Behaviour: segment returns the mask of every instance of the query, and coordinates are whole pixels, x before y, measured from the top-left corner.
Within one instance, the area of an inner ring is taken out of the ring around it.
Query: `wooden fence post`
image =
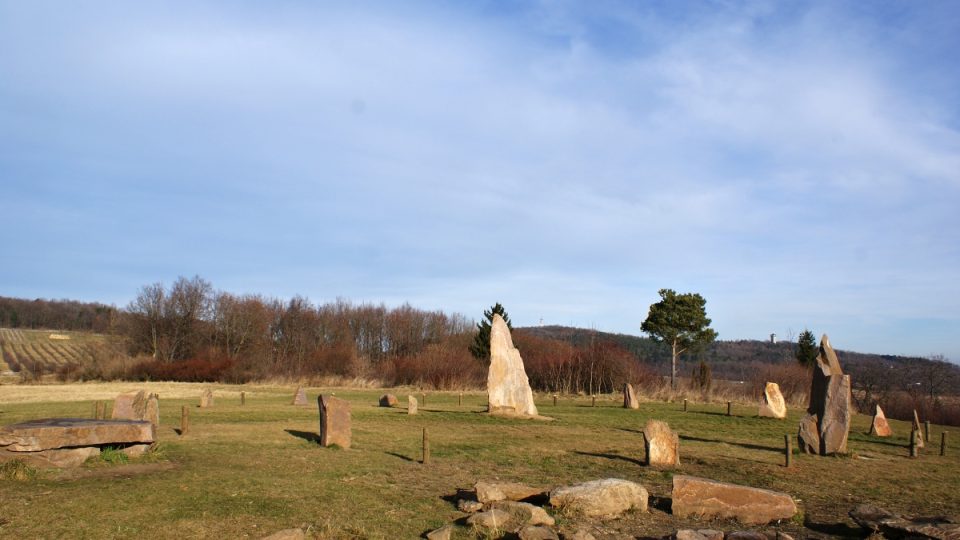
[[[918,434],[915,428],[911,429],[910,437],[909,456],[912,458],[917,458],[918,456],[917,442]]]
[[[792,436],[788,434],[784,436],[785,444],[785,465],[787,468],[791,467],[792,457]]]
[[[185,435],[189,428],[189,410],[187,406],[182,406],[181,422],[180,435]]]
[[[732,402],[728,401],[727,404],[727,411],[726,415],[728,416],[732,416]]]
[[[557,405],[557,396],[555,393],[553,396],[553,406],[556,407]]]
[[[245,393],[246,392],[242,391],[240,393],[240,402],[241,406],[244,406],[245,404]]]
[[[688,408],[688,400],[685,398],[683,401],[683,411],[686,412],[687,412]]]
[[[430,459],[430,448],[427,428],[423,428],[422,437],[422,446],[423,458],[422,463],[425,465],[429,463]]]
[[[940,456],[944,456],[946,455],[947,443],[947,432],[945,431],[941,433],[941,435]]]

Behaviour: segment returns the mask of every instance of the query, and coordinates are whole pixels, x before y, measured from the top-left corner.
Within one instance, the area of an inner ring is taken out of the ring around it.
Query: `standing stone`
[[[808,414],[801,423],[800,431],[801,443],[805,450],[815,441],[808,423],[812,417],[817,424],[816,432],[819,445],[816,448],[816,453],[823,455],[846,452],[846,447],[852,413],[851,398],[851,383],[849,375],[844,375],[841,368],[836,354],[832,348],[827,335],[823,335],[812,376]]]
[[[408,395],[408,415],[416,415],[418,412],[418,401],[413,395]]]
[[[398,401],[395,395],[391,394],[383,394],[379,399],[379,407],[392,407],[397,405]]]
[[[852,413],[851,394],[851,380],[849,375],[832,376],[828,384],[825,406],[820,422],[821,455],[828,455],[838,453],[847,453],[847,443]]]
[[[813,414],[807,414],[801,421],[798,434],[798,438],[801,451],[808,454],[819,454],[820,450],[820,439],[818,429],[817,416]]]
[[[488,409],[489,413],[513,416],[537,416],[538,412],[534,402],[532,392],[519,351],[514,347],[509,329],[500,314],[494,314],[491,328],[490,341],[491,362],[488,373]]]
[[[335,445],[345,448],[351,448],[351,417],[349,401],[322,394],[318,399],[320,414],[320,444],[325,447]]]
[[[787,414],[787,410],[786,405],[778,384],[774,382],[767,382],[764,390],[763,399],[759,409],[759,416],[764,417],[768,417],[780,419],[784,419]]]
[[[875,412],[869,434],[881,437],[888,437],[892,435],[892,431],[886,418],[879,404],[876,404]]]
[[[157,394],[152,393],[148,394],[143,390],[135,390],[119,394],[114,402],[111,417],[113,419],[140,420],[146,420],[151,422],[155,429],[159,427],[159,400]]]
[[[656,420],[649,420],[645,426],[643,433],[648,465],[674,467],[679,465],[679,436],[669,428],[667,423]]]
[[[725,519],[732,518],[749,525],[765,524],[775,520],[784,520],[792,518],[797,512],[796,504],[789,495],[773,491],[726,483],[691,476],[677,475],[673,477],[672,512],[674,516],[682,518],[691,517],[712,519],[716,518]]]
[[[309,406],[305,390],[299,385],[294,396],[292,404],[300,406]]]
[[[201,408],[213,407],[214,401],[213,391],[209,389],[206,389],[201,396],[200,405]]]
[[[623,397],[624,401],[623,406],[624,408],[635,409],[639,409],[639,403],[633,388],[631,384],[627,383],[624,383],[623,390]]]
[[[917,448],[924,448],[924,442],[925,438],[924,435],[923,426],[920,422],[916,409],[913,412],[913,429],[918,435],[916,444]]]

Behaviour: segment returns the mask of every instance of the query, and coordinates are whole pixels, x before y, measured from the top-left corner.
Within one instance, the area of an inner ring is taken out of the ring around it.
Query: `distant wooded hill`
[[[844,370],[861,379],[878,377],[895,378],[898,385],[933,386],[939,390],[946,390],[955,395],[960,395],[960,366],[947,362],[917,357],[871,354],[835,349]],[[682,356],[677,371],[685,376],[703,359],[710,365],[714,378],[738,381],[750,380],[760,366],[774,364],[795,363],[794,350],[796,343],[782,341],[777,343],[755,340],[717,341],[700,352]],[[519,327],[517,331],[531,334],[544,339],[555,339],[578,345],[585,345],[595,341],[609,342],[625,349],[661,374],[668,375],[670,363],[670,350],[646,337],[561,326]]]

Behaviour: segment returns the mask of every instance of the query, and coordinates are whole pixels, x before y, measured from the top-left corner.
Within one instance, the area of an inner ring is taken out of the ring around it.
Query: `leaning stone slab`
[[[871,505],[860,505],[849,512],[850,517],[862,527],[881,534],[887,538],[926,538],[950,540],[960,539],[960,519],[949,517],[916,518],[910,519],[887,511]]]
[[[69,468],[79,467],[89,458],[99,456],[100,448],[93,446],[89,447],[53,449],[31,452],[17,452],[0,449],[0,462],[8,461],[16,459],[34,467],[46,467]]]
[[[920,423],[918,415],[916,410],[914,408],[913,415],[913,422],[912,426],[917,435],[915,440],[917,440],[916,445],[919,448],[924,448],[924,440],[923,425]]]
[[[643,433],[648,465],[655,466],[675,467],[679,465],[679,435],[672,431],[666,423],[658,420],[649,420],[645,426]]]
[[[554,507],[570,512],[592,517],[612,517],[632,509],[646,512],[648,503],[648,492],[642,485],[625,480],[617,479],[603,479],[555,489],[550,493],[550,504]]]
[[[886,418],[884,413],[878,403],[875,408],[875,414],[872,421],[869,434],[881,437],[887,437],[892,436],[892,431]]]
[[[520,483],[479,481],[474,486],[477,499],[480,503],[486,504],[497,501],[507,500],[518,501],[545,494],[545,490]]]
[[[309,404],[305,390],[299,385],[294,395],[292,404],[298,406],[308,406]]]
[[[509,416],[521,416],[534,417],[539,415],[519,351],[514,347],[509,329],[500,314],[494,314],[491,328],[490,341],[491,362],[489,367],[487,383],[488,397],[488,409],[490,413]]]
[[[391,394],[385,394],[379,398],[379,407],[392,407],[397,405],[398,401],[395,395]]]
[[[624,408],[635,409],[639,409],[639,402],[635,393],[634,389],[630,383],[624,383],[623,390],[623,400],[624,398],[623,406]]]
[[[320,444],[325,447],[337,445],[343,448],[351,448],[351,415],[349,402],[329,395],[320,395],[318,399],[320,414]]]
[[[148,421],[126,420],[102,420],[67,418],[56,418],[29,421],[0,428],[0,449],[16,452],[31,452],[61,448],[118,444],[153,443],[155,438],[155,427]]]
[[[778,384],[774,382],[767,382],[764,389],[763,400],[759,409],[759,416],[780,419],[784,419],[787,414],[787,410],[786,405]]]
[[[408,409],[407,411],[408,415],[416,415],[418,412],[418,400],[413,396],[408,396]]]
[[[673,476],[672,511],[675,517],[685,517],[735,519],[745,524],[754,525],[765,524],[775,520],[792,518],[797,512],[796,504],[788,494],[682,475]]]

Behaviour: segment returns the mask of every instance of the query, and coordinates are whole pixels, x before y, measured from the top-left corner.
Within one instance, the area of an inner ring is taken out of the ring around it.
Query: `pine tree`
[[[795,354],[795,356],[799,363],[806,366],[812,366],[815,362],[819,352],[814,334],[810,330],[806,329],[799,334]]]
[[[671,346],[671,388],[676,389],[676,379],[677,359],[680,354],[689,350],[698,350],[715,340],[717,333],[709,327],[711,319],[707,318],[705,307],[706,301],[701,295],[693,293],[678,294],[670,289],[660,289],[661,301],[651,305],[647,319],[642,324],[641,329],[658,342]]]
[[[490,354],[490,341],[491,325],[494,314],[499,314],[504,320],[511,332],[513,328],[509,317],[502,305],[498,302],[489,310],[484,311],[484,320],[477,324],[478,331],[473,342],[470,347],[470,351],[474,357],[481,360],[488,361]]]

